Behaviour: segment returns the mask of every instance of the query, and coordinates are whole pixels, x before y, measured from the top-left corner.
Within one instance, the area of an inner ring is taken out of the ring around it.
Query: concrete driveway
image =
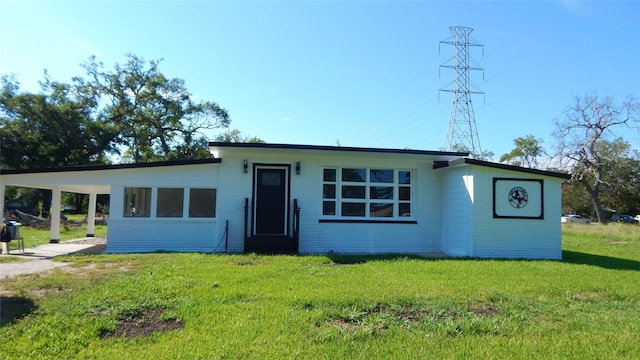
[[[30,248],[25,248],[24,254],[19,250],[13,250],[8,254],[0,255],[1,258],[6,256],[17,257],[25,260],[17,262],[0,263],[0,278],[7,278],[23,274],[37,273],[58,267],[67,266],[69,263],[52,261],[55,256],[67,255],[76,253],[91,254],[95,254],[104,253],[106,246],[106,238],[83,238],[63,242],[56,244],[45,244]]]

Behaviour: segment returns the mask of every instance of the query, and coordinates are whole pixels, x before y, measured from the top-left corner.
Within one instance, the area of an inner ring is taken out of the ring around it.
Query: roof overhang
[[[217,158],[224,156],[225,151],[235,151],[237,152],[254,150],[262,153],[266,151],[277,153],[290,152],[294,151],[298,154],[302,154],[306,153],[312,155],[332,153],[338,154],[339,153],[355,155],[357,154],[362,155],[390,157],[400,157],[404,158],[411,157],[426,159],[434,161],[446,161],[470,155],[468,153],[404,149],[378,148],[350,147],[286,144],[246,143],[232,143],[210,142],[209,147],[212,154]]]
[[[148,168],[191,165],[210,164],[220,163],[222,159],[202,159],[204,160],[170,161],[126,164],[106,165],[73,166],[52,168],[0,170],[0,184],[12,186],[53,190],[57,189],[62,191],[89,194],[110,194],[114,180],[130,172]]]
[[[468,165],[473,165],[498,169],[514,171],[519,172],[566,179],[570,179],[572,174],[528,168],[479,160],[468,158],[460,158],[448,161],[439,161],[434,163],[433,169],[438,169]]]

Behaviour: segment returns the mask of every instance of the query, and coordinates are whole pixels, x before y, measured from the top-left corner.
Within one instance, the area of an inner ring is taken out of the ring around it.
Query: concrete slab
[[[90,254],[93,253],[103,253],[106,247],[106,239],[102,238],[80,238],[59,243],[38,245],[33,247],[28,247],[24,249],[24,253],[18,249],[14,249],[9,252],[9,254],[4,254],[0,256],[12,256],[24,258],[52,258],[58,256],[76,253]]]
[[[20,250],[15,250],[11,251],[11,255],[15,255],[21,257],[32,257],[51,258],[62,255],[66,255],[79,252],[85,250],[94,246],[93,244],[85,244],[63,243],[57,244],[51,244],[39,245],[35,247],[26,248],[23,255]]]
[[[55,244],[46,244],[28,248],[23,253],[19,250],[13,250],[8,254],[2,254],[1,257],[8,256],[24,259],[28,261],[0,263],[0,278],[6,278],[18,275],[34,273],[40,272],[67,265],[69,263],[52,261],[53,257],[77,253],[92,254],[104,253],[106,245],[106,239],[102,238],[82,238]]]

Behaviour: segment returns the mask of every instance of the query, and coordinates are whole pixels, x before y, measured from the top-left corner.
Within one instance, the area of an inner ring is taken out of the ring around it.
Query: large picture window
[[[216,189],[206,188],[157,188],[157,191],[152,191],[152,188],[130,187],[125,187],[124,194],[124,206],[123,217],[130,217],[182,218],[186,217],[191,218],[215,218],[216,214]],[[155,197],[155,211],[151,212],[152,197]],[[185,213],[185,207],[189,210]]]
[[[351,168],[324,168],[323,173],[323,198],[322,215],[326,217],[347,218],[368,218],[384,220],[384,219],[405,218],[411,217],[412,197],[412,173],[408,170]]]

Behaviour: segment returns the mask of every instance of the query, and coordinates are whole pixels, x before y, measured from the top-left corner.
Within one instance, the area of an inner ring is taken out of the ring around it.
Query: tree
[[[513,140],[515,147],[510,153],[504,154],[500,157],[499,161],[513,165],[530,168],[538,168],[539,164],[538,161],[538,157],[544,154],[544,149],[542,146],[543,139],[537,139],[532,135],[528,135],[524,137],[519,137]]]
[[[604,207],[614,210],[620,213],[625,213],[640,214],[640,154],[636,151],[632,151],[631,146],[629,143],[619,138],[612,142],[604,142],[600,144],[602,148],[601,151],[608,158],[617,158],[619,161],[611,162],[603,168],[603,173],[601,193],[601,202]]]
[[[562,213],[574,214],[575,213],[585,215],[590,218],[593,213],[593,204],[589,195],[581,184],[571,180],[567,180],[562,187]]]
[[[631,150],[631,144],[619,138],[612,142],[602,142],[600,145],[607,158],[617,158],[618,160],[603,168],[600,192],[600,202],[603,207],[603,213],[613,212],[634,214],[640,213],[640,153]],[[563,212],[577,212],[583,214],[594,214],[593,203],[588,192],[579,182],[571,180],[563,185]]]
[[[207,101],[199,102],[193,101],[182,79],[167,79],[158,69],[159,61],[151,61],[147,64],[142,58],[129,54],[125,65],[116,64],[114,71],[105,71],[102,64],[92,57],[83,66],[89,78],[75,77],[69,85],[51,80],[46,72],[39,93],[20,92],[19,84],[12,75],[0,77],[0,165],[4,168],[40,168],[109,163],[111,154],[120,154],[122,161],[137,162],[209,158],[208,140],[202,131],[226,126],[230,123],[228,112],[213,102]],[[43,195],[43,211],[50,209],[50,191]]]
[[[18,169],[61,167],[59,166],[98,164],[107,163],[106,153],[112,148],[111,140],[117,135],[113,128],[93,120],[92,115],[97,103],[94,97],[76,93],[73,86],[52,81],[45,71],[45,80],[40,83],[41,93],[19,92],[19,83],[11,76],[3,76],[0,80],[0,162],[3,168]],[[42,209],[43,215],[47,214],[51,205],[51,190],[41,190],[43,204]]]
[[[13,77],[3,76],[0,80],[0,135],[1,163],[4,168],[37,168],[56,167],[68,165],[84,165],[108,162],[104,153],[112,148],[111,140],[116,134],[114,129],[92,119],[92,113],[96,105],[95,99],[77,95],[71,85],[51,81],[45,72],[45,81],[40,83],[42,92],[36,94],[26,92],[20,93],[18,84]]]
[[[615,137],[613,132],[616,127],[637,127],[639,105],[633,97],[628,98],[620,104],[616,104],[611,97],[600,97],[596,94],[588,94],[582,97],[576,97],[574,104],[565,110],[565,120],[556,120],[556,128],[554,133],[558,141],[557,155],[564,167],[571,168],[572,180],[582,185],[590,197],[599,222],[605,221],[600,195],[601,189],[605,181],[605,172],[619,165],[621,160],[619,152],[606,151],[610,144],[616,144],[609,139]]]
[[[204,130],[227,127],[230,121],[227,111],[214,102],[209,101],[195,102],[186,88],[184,80],[175,78],[171,79],[164,76],[158,69],[159,61],[149,61],[148,66],[145,60],[133,54],[127,54],[127,62],[123,65],[116,64],[114,71],[105,71],[103,64],[92,57],[83,66],[91,79],[86,82],[81,79],[83,92],[98,94],[101,102],[106,104],[97,115],[98,120],[119,130],[115,141],[120,147],[125,160],[136,162],[205,158],[210,156]]]
[[[213,141],[219,142],[230,143],[265,143],[265,141],[259,138],[248,135],[242,135],[241,131],[237,129],[232,129],[225,132],[219,134]]]

